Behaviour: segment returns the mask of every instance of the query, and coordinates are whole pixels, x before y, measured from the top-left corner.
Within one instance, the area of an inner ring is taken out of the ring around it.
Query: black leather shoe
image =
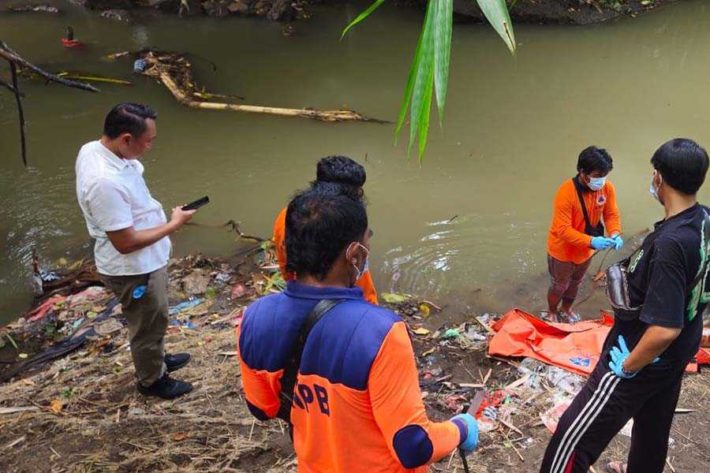
[[[174,399],[192,391],[193,386],[189,383],[173,379],[172,380],[167,373],[151,385],[147,387],[138,384],[137,388],[140,393],[146,396],[156,396],[165,399]]]
[[[172,372],[177,370],[183,367],[188,364],[191,358],[191,355],[187,353],[178,353],[173,355],[167,354],[165,355],[164,360],[168,372]]]

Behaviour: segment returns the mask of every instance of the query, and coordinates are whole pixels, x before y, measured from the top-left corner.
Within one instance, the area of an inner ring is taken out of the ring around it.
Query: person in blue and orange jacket
[[[358,199],[363,199],[364,195],[363,189],[366,179],[366,173],[364,167],[350,158],[343,156],[335,155],[320,159],[317,165],[317,179],[311,183],[311,188],[339,186],[344,194],[348,194]],[[287,281],[294,279],[294,274],[286,270],[287,262],[285,239],[286,241],[286,217],[287,209],[283,208],[274,221],[272,240],[276,250],[276,255],[282,277]],[[378,297],[369,268],[365,268],[360,279],[355,284],[363,290],[365,299],[374,304],[378,304]]]
[[[263,297],[248,307],[238,331],[238,349],[245,399],[252,414],[261,421],[275,418],[281,406],[281,380],[302,324],[319,301],[328,299],[340,301],[313,326],[305,342],[292,399],[290,417],[299,473],[376,473],[425,472],[428,464],[442,459],[459,447],[470,453],[478,444],[478,428],[475,418],[469,414],[460,414],[447,421],[435,422],[428,419],[422,399],[413,349],[405,323],[393,311],[365,302],[362,290],[354,285],[366,266],[371,235],[363,202],[345,196],[322,193],[315,189],[296,196],[288,206],[286,225],[287,269],[297,275],[284,292]]]

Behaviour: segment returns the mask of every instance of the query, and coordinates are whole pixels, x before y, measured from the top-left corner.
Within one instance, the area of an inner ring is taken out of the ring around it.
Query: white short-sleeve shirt
[[[77,197],[84,216],[89,234],[95,241],[94,253],[97,269],[100,274],[115,276],[145,274],[159,269],[167,264],[171,249],[171,241],[167,236],[147,247],[125,255],[118,252],[107,237],[106,232],[133,227],[138,231],[157,227],[167,222],[166,216],[160,203],[151,196],[143,177],[144,166],[137,160],[119,158],[99,141],[93,141],[83,146],[78,155],[75,168]]]

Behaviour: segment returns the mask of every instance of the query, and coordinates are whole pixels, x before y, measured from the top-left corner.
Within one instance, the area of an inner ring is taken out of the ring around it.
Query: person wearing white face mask
[[[609,300],[614,312],[614,323],[604,343],[600,359],[585,385],[562,416],[545,454],[539,473],[586,473],[597,461],[605,448],[629,420],[634,419],[627,462],[610,462],[606,471],[617,473],[662,473],[665,469],[671,428],[682,385],[685,368],[697,353],[703,332],[703,313],[709,301],[710,267],[710,209],[697,201],[697,194],[704,182],[710,163],[706,150],[690,139],[673,139],[660,147],[652,157],[653,174],[650,193],[663,207],[663,217],[633,254],[608,268],[607,279]]]
[[[607,177],[613,168],[613,160],[606,150],[591,146],[580,152],[577,165],[578,174],[574,178],[566,180],[559,189],[555,198],[552,222],[548,236],[548,268],[551,278],[551,284],[548,293],[548,309],[551,320],[575,323],[580,317],[571,310],[580,285],[594,255],[598,251],[611,249],[620,250],[623,245],[621,224],[615,189]]]

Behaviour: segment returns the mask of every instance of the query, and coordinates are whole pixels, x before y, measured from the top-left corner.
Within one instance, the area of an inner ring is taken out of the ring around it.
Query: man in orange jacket
[[[263,297],[247,308],[238,332],[238,347],[245,400],[252,414],[261,420],[287,416],[290,420],[299,473],[425,473],[428,465],[445,457],[459,447],[470,454],[479,442],[477,422],[471,414],[460,414],[444,422],[432,422],[425,413],[413,349],[405,323],[393,311],[365,302],[361,288],[355,286],[366,265],[371,235],[363,202],[341,195],[324,194],[315,188],[295,197],[288,207],[286,244],[289,257],[287,269],[297,275],[284,292]],[[333,305],[317,318],[313,315],[324,301]],[[291,389],[282,390],[282,384],[287,387],[291,365],[296,376]],[[294,347],[300,347],[300,358],[296,358]],[[309,332],[302,332],[304,326],[311,327]]]
[[[613,167],[613,160],[606,150],[591,146],[582,151],[578,159],[577,176],[564,182],[559,189],[555,197],[552,222],[548,237],[548,267],[551,277],[551,285],[548,292],[548,301],[549,313],[553,321],[564,321],[573,323],[579,320],[579,316],[571,310],[578,292],[579,287],[594,255],[597,251],[611,249],[620,250],[623,245],[619,210],[617,205],[615,187],[607,179]]]
[[[363,166],[348,157],[335,155],[322,158],[317,165],[317,179],[311,183],[311,188],[320,187],[329,192],[336,192],[338,188],[343,193],[355,199],[362,200],[364,195],[363,189],[366,179],[366,173]],[[286,217],[287,209],[283,208],[278,215],[274,223],[272,240],[275,246],[277,259],[282,277],[287,281],[294,279],[294,274],[286,270],[287,264],[287,258],[285,242],[286,238]],[[367,301],[373,304],[378,304],[377,294],[369,267],[366,266],[356,285],[361,288]]]

